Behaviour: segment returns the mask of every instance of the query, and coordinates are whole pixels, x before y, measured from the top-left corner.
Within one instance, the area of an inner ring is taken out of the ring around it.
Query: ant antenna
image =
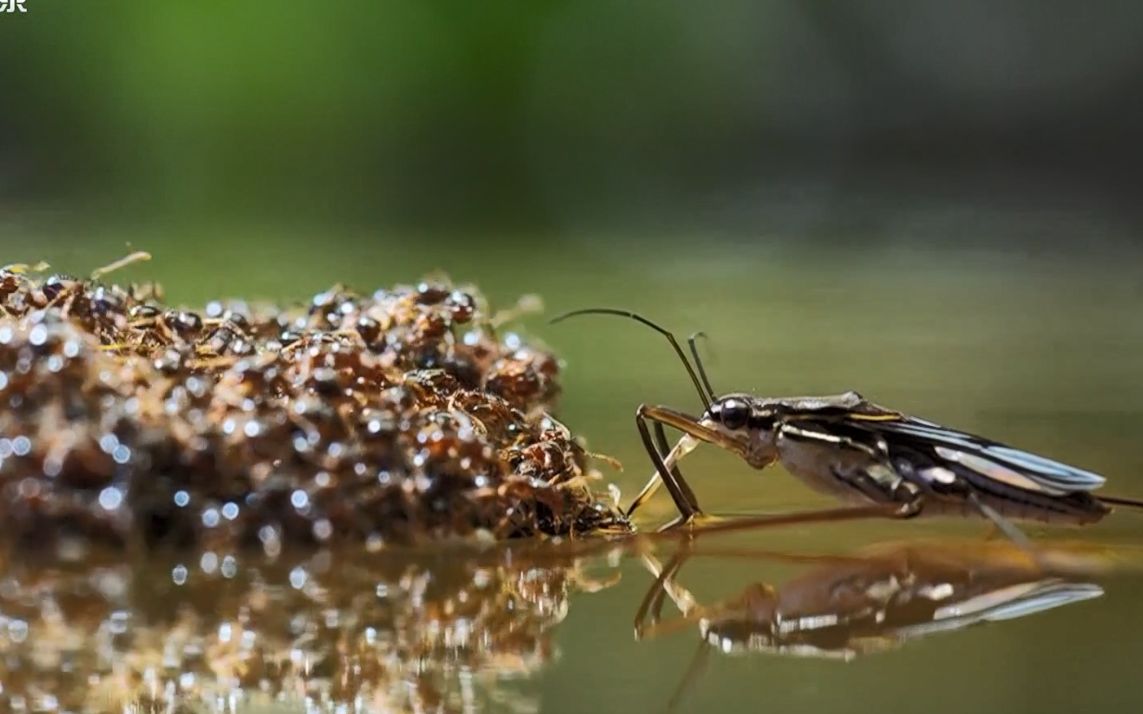
[[[697,349],[696,342],[697,338],[709,339],[705,332],[699,331],[689,336],[688,341],[688,345],[695,365],[704,387],[713,400],[716,394],[712,387],[704,366]]]
[[[612,315],[629,318],[649,327],[665,337],[683,364],[695,388],[699,395],[705,410],[710,407],[711,401],[715,398],[700,362],[698,363],[699,371],[703,376],[702,381],[686,356],[674,335],[669,331],[646,318],[636,313],[630,311],[608,308],[587,308],[564,313],[552,319],[549,324],[554,324],[574,316],[589,314],[597,314]],[[697,352],[694,348],[692,339],[691,345],[697,361]]]

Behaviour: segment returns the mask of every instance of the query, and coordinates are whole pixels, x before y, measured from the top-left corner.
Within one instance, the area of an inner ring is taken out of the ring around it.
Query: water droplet
[[[18,436],[11,440],[11,448],[13,453],[18,456],[26,456],[31,450],[32,444],[30,439],[25,436]]]
[[[220,521],[220,515],[217,509],[213,508],[210,508],[203,511],[201,518],[204,525],[209,528],[216,527]]]
[[[118,437],[113,433],[108,433],[101,436],[99,442],[101,450],[109,455],[118,447],[119,443]]]
[[[130,448],[121,444],[116,447],[112,453],[113,460],[118,464],[125,464],[129,462],[131,457],[131,452]]]
[[[172,581],[175,584],[181,586],[187,581],[188,574],[188,570],[184,565],[180,564],[173,568],[171,573]]]
[[[63,461],[60,455],[56,454],[49,454],[43,461],[41,466],[43,473],[46,477],[53,478],[57,476],[61,473],[63,466]]]
[[[28,623],[19,619],[14,619],[8,622],[8,636],[13,642],[18,643],[24,642],[27,637],[29,629]]]
[[[221,510],[222,516],[226,519],[232,521],[238,517],[239,513],[239,506],[235,503],[229,502],[224,504]]]
[[[190,501],[190,496],[188,492],[184,490],[178,490],[173,497],[173,501],[179,508],[186,507]]]
[[[289,574],[289,581],[292,587],[299,590],[304,587],[308,579],[308,574],[304,568],[300,566],[296,566]]]
[[[332,536],[333,530],[331,522],[327,519],[321,519],[314,523],[312,529],[314,537],[318,540],[323,542],[327,540]]]
[[[301,510],[305,509],[309,504],[309,498],[307,493],[303,489],[298,489],[293,491],[290,499],[292,504],[296,509]]]
[[[47,329],[43,324],[38,324],[29,333],[28,339],[31,344],[35,346],[41,346],[47,341],[48,333]]]
[[[98,499],[100,505],[104,510],[111,511],[116,510],[122,504],[123,498],[122,492],[118,487],[110,486],[103,489],[100,493]]]
[[[111,633],[115,635],[121,635],[126,633],[129,624],[130,614],[126,611],[119,610],[112,613],[108,619],[108,628]]]

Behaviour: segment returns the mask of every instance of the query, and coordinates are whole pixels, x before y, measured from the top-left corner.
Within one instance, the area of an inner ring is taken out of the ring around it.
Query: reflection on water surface
[[[709,535],[690,542],[673,538],[510,545],[476,551],[463,547],[381,553],[324,551],[303,557],[204,554],[196,558],[168,555],[126,559],[94,554],[38,565],[18,556],[8,559],[0,585],[0,676],[5,708],[20,711],[110,711],[129,705],[145,709],[233,711],[271,703],[289,710],[398,711],[537,711],[543,701],[527,687],[557,655],[556,631],[577,599],[618,584],[623,567],[643,561],[657,577],[640,605],[641,577],[627,578],[621,619],[635,618],[641,648],[668,641],[666,630],[697,627],[701,637],[699,653],[748,651],[847,658],[895,647],[905,641],[984,622],[997,623],[1102,595],[1094,579],[1108,574],[1116,561],[1103,549],[1072,544],[1047,544],[1036,559],[1006,541],[888,542],[831,555],[768,551]],[[781,582],[758,582],[732,598],[704,605],[685,587],[685,562],[735,562],[738,573],[778,563],[798,571]],[[631,642],[627,628],[610,628],[601,647]],[[682,615],[663,618],[666,600],[674,600]],[[682,680],[684,685],[696,679],[697,663]]]
[[[531,709],[525,697],[497,686],[502,679],[532,674],[552,657],[551,629],[565,618],[572,590],[600,587],[581,572],[581,561],[573,554],[526,546],[473,553],[468,551],[385,554],[323,552],[304,559],[204,555],[190,560],[170,556],[127,562],[112,557],[44,565],[10,561],[0,585],[0,668],[4,706],[16,710],[117,710],[127,703],[163,709],[182,703],[221,711],[256,702],[279,702],[316,710],[346,706],[361,710],[459,711]]]
[[[107,711],[111,701],[185,702],[191,710],[290,711],[314,710],[477,711],[660,711],[668,705],[699,645],[710,652],[709,665],[677,701],[680,711],[891,711],[923,706],[928,713],[1138,711],[1143,703],[1136,680],[1143,642],[1138,635],[1143,587],[1129,548],[1076,548],[1077,567],[1054,565],[1046,580],[1100,587],[1103,596],[936,636],[918,636],[908,617],[933,622],[932,601],[883,609],[895,632],[878,631],[875,608],[860,616],[862,587],[898,578],[953,539],[969,539],[964,556],[947,554],[923,576],[955,585],[963,572],[974,575],[948,602],[1002,603],[995,593],[1042,581],[1020,565],[971,558],[982,523],[919,519],[788,527],[700,538],[674,581],[700,608],[681,618],[666,592],[656,636],[635,640],[631,625],[653,578],[642,563],[645,553],[667,566],[677,550],[673,540],[603,544],[599,552],[510,544],[475,553],[456,549],[292,556],[288,548],[272,563],[262,554],[95,556],[49,563],[11,556],[0,567],[0,708]],[[160,249],[143,234],[94,237],[81,246],[43,255],[61,269],[81,271],[122,250],[124,239],[155,251],[154,275],[172,289],[172,301],[195,304],[224,293],[294,299],[339,280],[366,289],[442,267],[459,280],[474,279],[501,305],[528,291],[543,295],[552,312],[595,304],[642,310],[681,334],[701,328],[710,335],[708,368],[717,388],[761,394],[832,393],[854,387],[874,400],[1104,474],[1109,493],[1143,496],[1143,454],[1138,447],[1143,415],[1143,326],[1136,254],[1117,260],[1061,260],[1042,252],[833,251],[803,256],[744,241],[731,255],[702,240],[645,246],[594,242],[587,251],[534,241],[525,252],[460,242],[412,251],[364,241],[338,255],[311,235],[273,236],[290,260],[265,260],[267,245],[230,232]],[[548,327],[537,317],[525,326],[566,360],[558,416],[595,451],[618,457],[626,471],[602,470],[629,501],[650,471],[631,418],[641,401],[696,408],[687,378],[656,337],[615,322]],[[833,506],[778,468],[760,473],[709,447],[687,458],[687,475],[711,512],[785,513]],[[831,632],[839,645],[879,652],[846,662],[816,657],[721,656],[702,639],[696,612],[725,628],[764,610],[800,615],[840,614],[837,626],[781,635],[827,649],[820,637]],[[1082,539],[1102,544],[1138,542],[1142,518],[1122,511],[1082,531],[1028,526],[1037,544]],[[649,528],[675,515],[669,499],[659,497],[639,511],[640,526]],[[844,601],[796,595],[839,578]],[[718,608],[756,581],[759,607]],[[7,260],[42,257],[21,233]],[[1021,229],[1051,231],[1057,224],[1019,215]],[[880,559],[895,544],[912,543],[909,558]],[[760,558],[760,549],[791,558]]]
[[[896,648],[907,641],[984,623],[1003,621],[1102,596],[1103,588],[1089,579],[1108,570],[1111,564],[1090,547],[1045,544],[1034,555],[1009,542],[917,542],[879,544],[847,555],[805,555],[760,551],[741,551],[730,555],[797,565],[803,571],[782,583],[753,583],[733,598],[709,605],[700,604],[678,579],[684,563],[692,556],[690,543],[684,543],[665,565],[648,553],[643,559],[656,580],[636,615],[636,634],[648,638],[693,622],[702,642],[682,685],[690,684],[712,650],[725,654],[760,653],[794,657],[851,658]],[[662,620],[664,597],[669,597],[682,613],[680,617]],[[677,704],[681,689],[671,703]]]

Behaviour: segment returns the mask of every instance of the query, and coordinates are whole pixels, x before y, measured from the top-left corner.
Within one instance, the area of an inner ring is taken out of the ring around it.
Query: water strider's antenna
[[[709,382],[694,345],[694,337],[690,341],[691,347],[698,369],[698,373],[689,361],[674,335],[669,331],[648,319],[636,313],[630,311],[610,308],[588,308],[568,312],[553,318],[549,323],[554,324],[574,316],[589,314],[598,314],[619,316],[628,318],[644,324],[662,335],[667,339],[674,351],[683,364],[703,404],[704,409],[708,409],[715,398],[714,392],[710,388]]]

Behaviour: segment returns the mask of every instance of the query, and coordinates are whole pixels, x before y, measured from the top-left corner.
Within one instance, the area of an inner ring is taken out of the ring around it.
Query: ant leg
[[[645,414],[646,405],[641,405],[638,409],[636,415],[636,424],[645,447],[660,477],[667,488],[678,510],[684,521],[688,521],[702,512],[693,492],[680,475],[676,479],[676,473],[668,469],[653,440],[650,431],[647,426],[647,418]]]

